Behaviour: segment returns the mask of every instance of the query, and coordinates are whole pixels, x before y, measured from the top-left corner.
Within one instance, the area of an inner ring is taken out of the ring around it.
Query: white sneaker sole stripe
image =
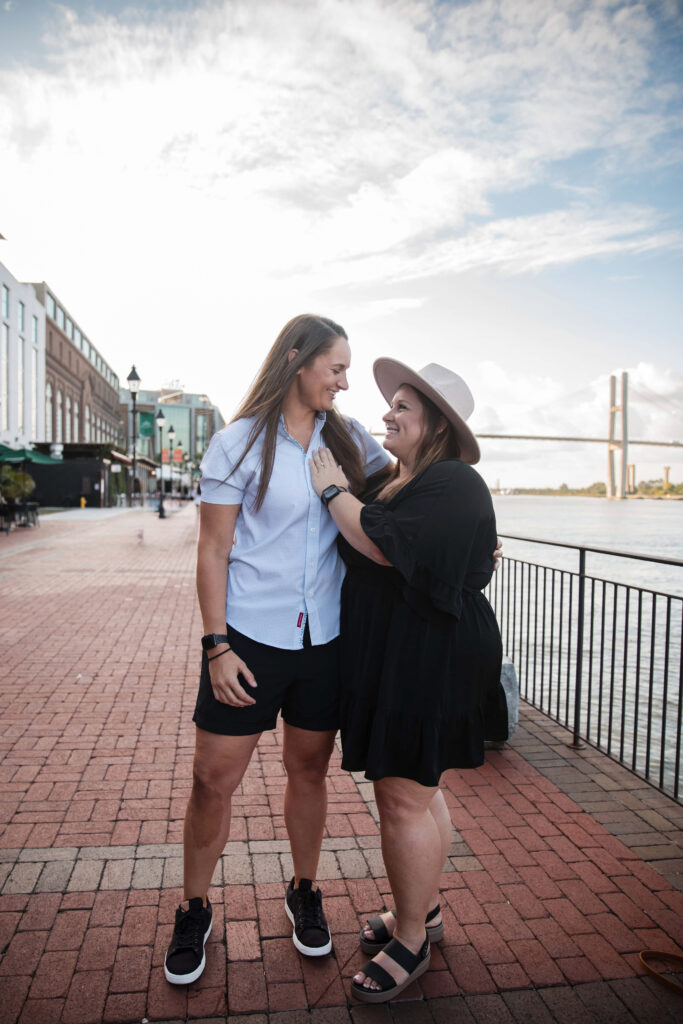
[[[164,971],[166,979],[169,983],[179,985],[189,984],[198,979],[204,971],[206,964],[206,957],[204,949],[207,940],[212,931],[212,918],[203,939],[203,950],[201,963],[194,971],[188,974],[176,975],[169,971],[166,965],[166,957],[164,961]]]
[[[292,940],[295,947],[301,954],[312,957],[328,955],[332,950],[332,942],[331,937],[326,945],[319,947],[309,947],[304,945],[297,937],[294,928],[295,920],[285,898],[285,911],[293,927]]]

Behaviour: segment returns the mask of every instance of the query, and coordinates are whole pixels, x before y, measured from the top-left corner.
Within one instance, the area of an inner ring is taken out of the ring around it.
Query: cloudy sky
[[[123,380],[134,361],[147,388],[179,380],[190,391],[207,391],[228,418],[283,323],[298,311],[317,311],[336,318],[349,332],[354,357],[344,409],[377,429],[384,406],[370,378],[373,358],[390,354],[417,367],[436,360],[465,375],[476,395],[473,429],[485,432],[606,435],[609,373],[630,371],[632,437],[683,440],[681,59],[683,10],[678,0],[169,0],[158,2],[0,0],[0,233],[0,258],[20,280],[46,280]],[[500,442],[484,443],[484,477],[503,486],[586,484],[606,477],[603,447]],[[639,479],[660,476],[665,461],[683,481],[683,456],[669,449],[633,448]]]

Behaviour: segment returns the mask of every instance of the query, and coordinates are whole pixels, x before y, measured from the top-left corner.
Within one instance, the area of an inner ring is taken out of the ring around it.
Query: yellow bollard
[[[81,496],[80,501],[80,508],[83,509],[85,508],[87,503],[85,497]]]

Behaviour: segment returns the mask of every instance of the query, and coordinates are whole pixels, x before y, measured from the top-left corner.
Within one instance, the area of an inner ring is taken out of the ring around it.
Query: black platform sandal
[[[383,949],[392,938],[388,931],[384,922],[380,916],[376,916],[367,920],[366,926],[373,931],[375,939],[368,939],[364,934],[365,928],[360,929],[360,945],[363,952],[372,955]],[[427,915],[425,921],[427,935],[431,944],[442,941],[444,933],[444,925],[442,921],[435,925],[429,923],[440,913],[441,907],[438,903]],[[396,911],[392,910],[392,915],[396,917]]]
[[[431,956],[429,939],[426,935],[423,945],[417,954],[413,953],[397,939],[393,939],[384,947],[384,953],[407,972],[409,976],[400,984],[382,967],[372,959],[359,970],[382,987],[378,990],[366,988],[352,979],[350,988],[352,994],[357,1000],[368,1003],[377,1003],[386,1002],[395,998],[413,982],[428,970]]]

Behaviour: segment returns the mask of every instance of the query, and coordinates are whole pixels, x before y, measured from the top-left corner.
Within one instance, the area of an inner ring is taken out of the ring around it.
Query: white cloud
[[[400,293],[407,281],[452,277],[476,270],[519,275],[594,258],[674,249],[682,238],[644,198],[627,206],[609,199],[610,166],[644,167],[667,158],[678,86],[652,70],[657,25],[651,9],[635,0],[480,0],[457,5],[429,0],[223,0],[180,10],[133,6],[113,16],[93,8],[80,15],[66,4],[44,8],[54,12],[40,27],[47,58],[40,66],[18,65],[0,74],[0,187],[10,203],[1,229],[11,240],[18,276],[48,279],[120,373],[145,354],[150,375],[179,376],[199,391],[215,378],[216,354],[230,363],[214,397],[231,408],[254,371],[253,353],[267,344],[291,313],[329,303],[357,323],[421,309],[422,300]],[[541,184],[548,190],[542,208],[501,216],[498,203]],[[597,164],[586,181],[572,164],[588,155]]]

